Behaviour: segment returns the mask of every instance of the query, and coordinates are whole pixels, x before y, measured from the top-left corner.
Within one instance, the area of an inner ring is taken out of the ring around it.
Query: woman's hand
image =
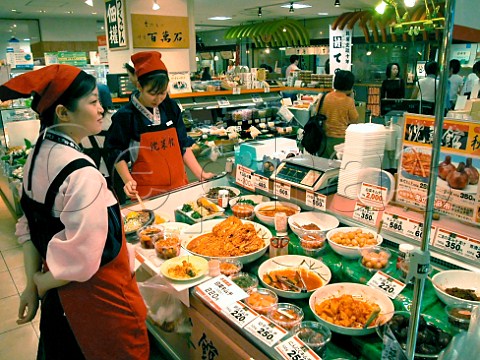
[[[19,306],[17,324],[19,325],[27,323],[31,321],[35,318],[39,305],[39,299],[36,286],[27,286],[23,292],[20,297],[20,302]]]
[[[38,295],[41,298],[43,298],[48,290],[49,290],[43,280],[45,275],[45,273],[38,271],[33,275],[33,279],[37,289]]]
[[[137,189],[136,191],[137,183],[136,181],[132,179],[133,180],[128,181],[124,186],[124,191],[127,196],[131,198],[135,198],[138,193]]]
[[[200,176],[200,181],[202,181],[207,180],[215,176],[215,174],[210,172],[202,172]]]

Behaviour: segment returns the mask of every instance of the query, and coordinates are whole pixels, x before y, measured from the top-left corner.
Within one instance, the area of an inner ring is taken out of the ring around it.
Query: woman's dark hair
[[[477,61],[473,66],[472,71],[475,72],[480,72],[480,61]]]
[[[167,88],[169,81],[168,75],[165,71],[161,70],[157,70],[148,73],[139,77],[138,81],[142,88],[145,88],[146,86],[150,86],[150,92],[155,93],[164,92]]]
[[[300,59],[298,55],[291,55],[290,58],[290,63],[293,64],[294,62],[299,60]]]
[[[129,74],[134,76],[135,75],[135,71],[134,67],[127,63],[126,64],[125,62],[124,67],[127,71]]]
[[[451,69],[453,74],[458,74],[459,70],[460,72],[461,65],[460,61],[457,59],[454,59],[450,60],[449,65],[450,69]]]
[[[338,70],[336,71],[335,72],[334,79],[333,88],[340,91],[348,91],[352,90],[355,81],[355,77],[352,72],[344,70]]]
[[[391,77],[391,74],[392,68],[395,64],[396,65],[398,69],[398,74],[400,74],[400,67],[398,63],[389,63],[386,68],[386,77],[389,78]]]
[[[56,107],[60,104],[64,106],[70,111],[76,111],[80,99],[91,93],[97,87],[95,77],[82,71],[68,88],[55,103],[39,115],[43,127],[46,126],[50,126],[54,124]]]
[[[438,71],[438,63],[435,61],[430,61],[432,62],[428,62],[425,66],[425,71],[427,75],[437,75]]]

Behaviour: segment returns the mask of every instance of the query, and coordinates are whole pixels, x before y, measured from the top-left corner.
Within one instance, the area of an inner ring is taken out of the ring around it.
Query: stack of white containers
[[[349,125],[346,131],[345,143],[340,170],[337,193],[341,195],[353,199],[357,199],[358,187],[358,177],[359,171],[365,168],[381,168],[384,154],[386,138],[385,126],[377,124],[367,123],[365,124],[353,124]]]

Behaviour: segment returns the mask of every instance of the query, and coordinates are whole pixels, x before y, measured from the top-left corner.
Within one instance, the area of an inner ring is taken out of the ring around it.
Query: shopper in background
[[[272,67],[267,64],[262,64],[258,67],[266,70],[270,73],[271,75],[274,71]]]
[[[462,90],[462,94],[468,96],[466,97],[470,98],[471,93],[475,85],[479,83],[480,73],[480,61],[477,61],[474,65],[472,69],[472,73],[467,76],[465,83]]]
[[[210,68],[208,67],[204,67],[203,72],[201,77],[201,81],[205,81],[212,80],[212,78],[210,72]]]
[[[291,55],[290,58],[290,64],[286,69],[285,75],[287,80],[293,70],[294,71],[301,69],[298,66],[299,61],[300,59],[298,55]]]
[[[382,82],[381,91],[381,99],[387,99],[385,98],[394,99],[401,99],[405,97],[405,85],[404,80],[399,77],[400,71],[400,67],[398,63],[388,63],[386,70],[386,79]]]
[[[439,67],[438,63],[435,61],[431,61],[425,64],[425,69],[426,77],[418,81],[418,86],[415,87],[411,98],[421,100],[421,113],[428,115],[434,115],[435,111],[438,88],[439,84],[439,80],[437,78]],[[450,82],[448,80],[447,87],[447,92],[445,95],[445,111],[449,111],[448,110],[450,106],[449,95]]]
[[[228,59],[227,73],[228,74],[232,74],[234,72],[235,68],[235,64],[233,60],[231,58],[229,61]]]
[[[0,86],[0,99],[13,99],[34,96],[31,108],[39,114],[43,131],[27,160],[22,188],[21,206],[24,214],[17,223],[16,234],[24,252],[26,278],[26,287],[20,298],[17,324],[25,324],[35,318],[41,298],[40,338],[37,359],[149,359],[149,344],[146,326],[146,308],[132,273],[117,200],[107,187],[106,181],[88,156],[82,153],[79,144],[83,138],[101,132],[103,110],[98,100],[98,92],[94,77],[73,66],[56,64],[21,75]]]
[[[322,157],[329,158],[335,153],[334,146],[345,141],[345,132],[349,124],[358,123],[359,115],[355,107],[354,95],[352,90],[355,80],[355,78],[352,72],[338,69],[335,73],[333,85],[334,91],[327,93],[320,113],[326,116],[325,126],[325,130],[327,137],[327,143],[325,152]]]
[[[114,165],[123,180],[125,193],[131,198],[135,198],[138,193],[142,198],[161,194],[184,185],[188,183],[184,165],[185,163],[199,180],[203,180],[213,177],[212,173],[204,172],[194,155],[191,148],[195,141],[187,135],[180,108],[167,94],[169,79],[167,69],[161,58],[161,54],[156,51],[147,51],[133,54],[132,58],[138,80],[138,94],[132,97],[129,103],[124,106],[112,116],[112,125],[107,134],[105,146],[109,151],[109,163]],[[131,173],[128,166],[128,162],[132,163]]]
[[[464,82],[464,78],[458,74],[461,68],[461,62],[457,59],[452,59],[449,63],[449,70],[450,74],[449,81],[450,81],[449,96],[450,105],[449,109],[453,109],[455,105],[457,98],[461,91]]]

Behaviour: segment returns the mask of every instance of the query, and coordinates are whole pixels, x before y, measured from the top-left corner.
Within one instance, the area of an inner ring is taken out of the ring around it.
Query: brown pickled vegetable
[[[451,288],[449,288],[445,289],[445,292],[450,295],[461,299],[472,301],[480,301],[480,297],[476,296],[476,291],[473,289],[466,289],[455,287]]]
[[[472,162],[472,158],[467,158],[466,161],[465,171],[468,175],[469,180],[469,184],[474,185],[478,184],[479,180],[479,173],[477,169],[473,166]]]
[[[451,158],[450,156],[446,156],[444,161],[441,163],[440,163],[438,171],[438,175],[442,180],[446,180],[447,177],[449,173],[455,170],[455,166],[451,163]]]
[[[449,186],[453,189],[461,190],[465,188],[468,184],[469,179],[468,175],[465,171],[465,164],[462,162],[460,162],[456,170],[453,171],[449,173],[446,179],[447,182]]]

